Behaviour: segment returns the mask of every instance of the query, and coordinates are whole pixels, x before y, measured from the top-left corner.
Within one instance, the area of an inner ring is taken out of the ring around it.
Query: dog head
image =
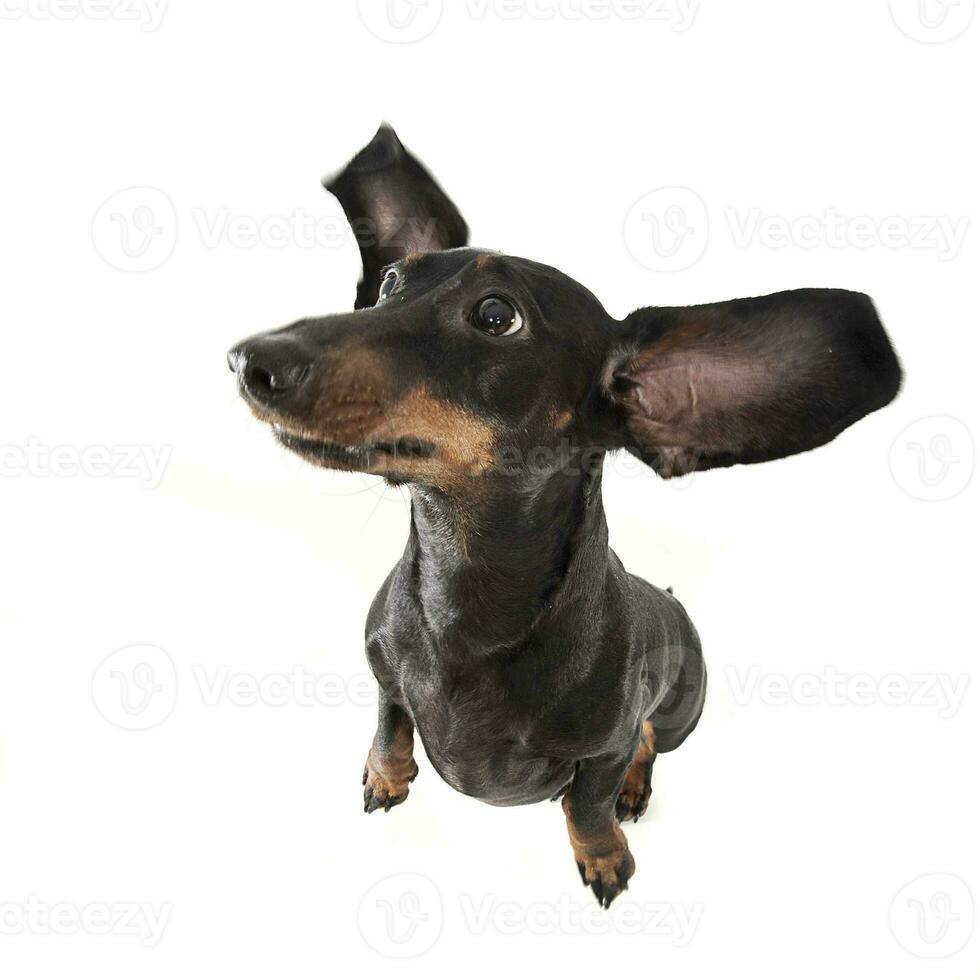
[[[280,443],[318,465],[381,474],[395,482],[411,481],[446,489],[493,475],[527,475],[580,454],[627,448],[665,477],[721,466],[765,461],[815,448],[895,397],[902,377],[898,362],[870,299],[848,291],[810,289],[694,307],[640,309],[621,321],[612,318],[587,288],[545,264],[458,245],[467,233],[456,208],[389,131],[383,131],[332,184],[352,222],[365,217],[375,237],[359,239],[365,272],[354,313],[309,319],[245,340],[228,353],[243,396],[258,417],[270,424]],[[378,236],[381,227],[403,234]]]

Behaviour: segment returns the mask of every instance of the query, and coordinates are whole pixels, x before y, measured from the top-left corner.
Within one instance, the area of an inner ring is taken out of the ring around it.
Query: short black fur
[[[900,386],[901,369],[869,298],[840,290],[802,290],[699,307],[643,309],[617,322],[587,289],[547,265],[462,247],[467,228],[455,208],[388,128],[330,184],[353,224],[366,217],[377,228],[427,227],[429,232],[361,242],[364,270],[356,313],[310,319],[238,344],[228,355],[244,398],[284,444],[318,465],[377,473],[412,490],[409,542],[371,606],[366,629],[367,656],[379,686],[379,724],[363,775],[366,811],[402,804],[417,772],[412,746],[416,730],[434,767],[457,790],[493,804],[512,805],[560,797],[581,878],[605,907],[626,887],[635,865],[617,819],[637,819],[646,807],[653,758],[682,744],[698,722],[705,699],[706,673],[698,635],[679,600],[626,571],[609,545],[601,488],[604,455],[621,448],[636,453],[664,476],[785,456],[823,445],[861,417],[891,401]],[[499,336],[481,330],[476,312],[489,296],[513,311],[513,331]],[[382,271],[390,265],[387,294],[375,305]]]

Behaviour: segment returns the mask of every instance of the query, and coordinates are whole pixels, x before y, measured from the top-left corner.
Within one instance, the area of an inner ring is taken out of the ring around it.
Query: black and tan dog
[[[619,822],[645,813],[654,758],[679,746],[697,725],[705,695],[705,672],[697,632],[674,596],[628,573],[609,547],[600,486],[605,452],[627,449],[664,476],[773,459],[816,448],[896,396],[901,368],[868,297],[847,291],[808,289],[696,307],[641,309],[617,322],[583,286],[544,264],[463,247],[468,231],[456,208],[387,126],[328,186],[340,200],[360,242],[364,267],[355,313],[308,319],[240,343],[228,355],[244,399],[283,445],[317,465],[376,474],[411,487],[412,517],[406,550],[377,595],[366,622],[367,657],[380,686],[379,723],[363,775],[366,812],[402,803],[418,770],[412,754],[416,729],[434,768],[456,790],[502,806],[561,797],[573,852],[584,881],[606,907],[626,887],[635,865]]]

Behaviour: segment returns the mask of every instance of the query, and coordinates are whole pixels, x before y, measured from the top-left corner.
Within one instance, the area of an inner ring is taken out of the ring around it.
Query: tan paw
[[[418,772],[418,767],[412,759],[409,768],[397,775],[385,770],[376,764],[369,755],[362,778],[364,807],[364,813],[370,813],[382,807],[386,813],[393,807],[403,802],[408,797],[410,783],[414,780]]]
[[[621,845],[604,854],[588,854],[580,851],[575,854],[577,864],[583,883],[590,887],[602,907],[608,909],[615,898],[622,892],[628,889],[628,882],[635,870],[635,862],[624,838]]]
[[[634,759],[627,772],[616,805],[616,816],[619,821],[631,820],[635,823],[646,812],[651,794],[652,769],[655,756],[655,735],[651,722],[645,721],[642,727],[640,744]]]
[[[652,763],[640,764],[634,762],[628,771],[616,805],[616,816],[619,821],[631,820],[635,823],[646,812],[651,794]]]

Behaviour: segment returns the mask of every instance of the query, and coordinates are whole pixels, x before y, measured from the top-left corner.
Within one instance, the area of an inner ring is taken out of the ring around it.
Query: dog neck
[[[489,477],[463,493],[448,494],[416,486],[412,488],[412,518],[410,538],[403,561],[409,561],[417,597],[432,641],[449,656],[476,655],[517,648],[534,633],[546,630],[550,621],[576,615],[585,597],[592,599],[602,591],[608,563],[608,535],[601,495],[601,463],[522,479]]]

